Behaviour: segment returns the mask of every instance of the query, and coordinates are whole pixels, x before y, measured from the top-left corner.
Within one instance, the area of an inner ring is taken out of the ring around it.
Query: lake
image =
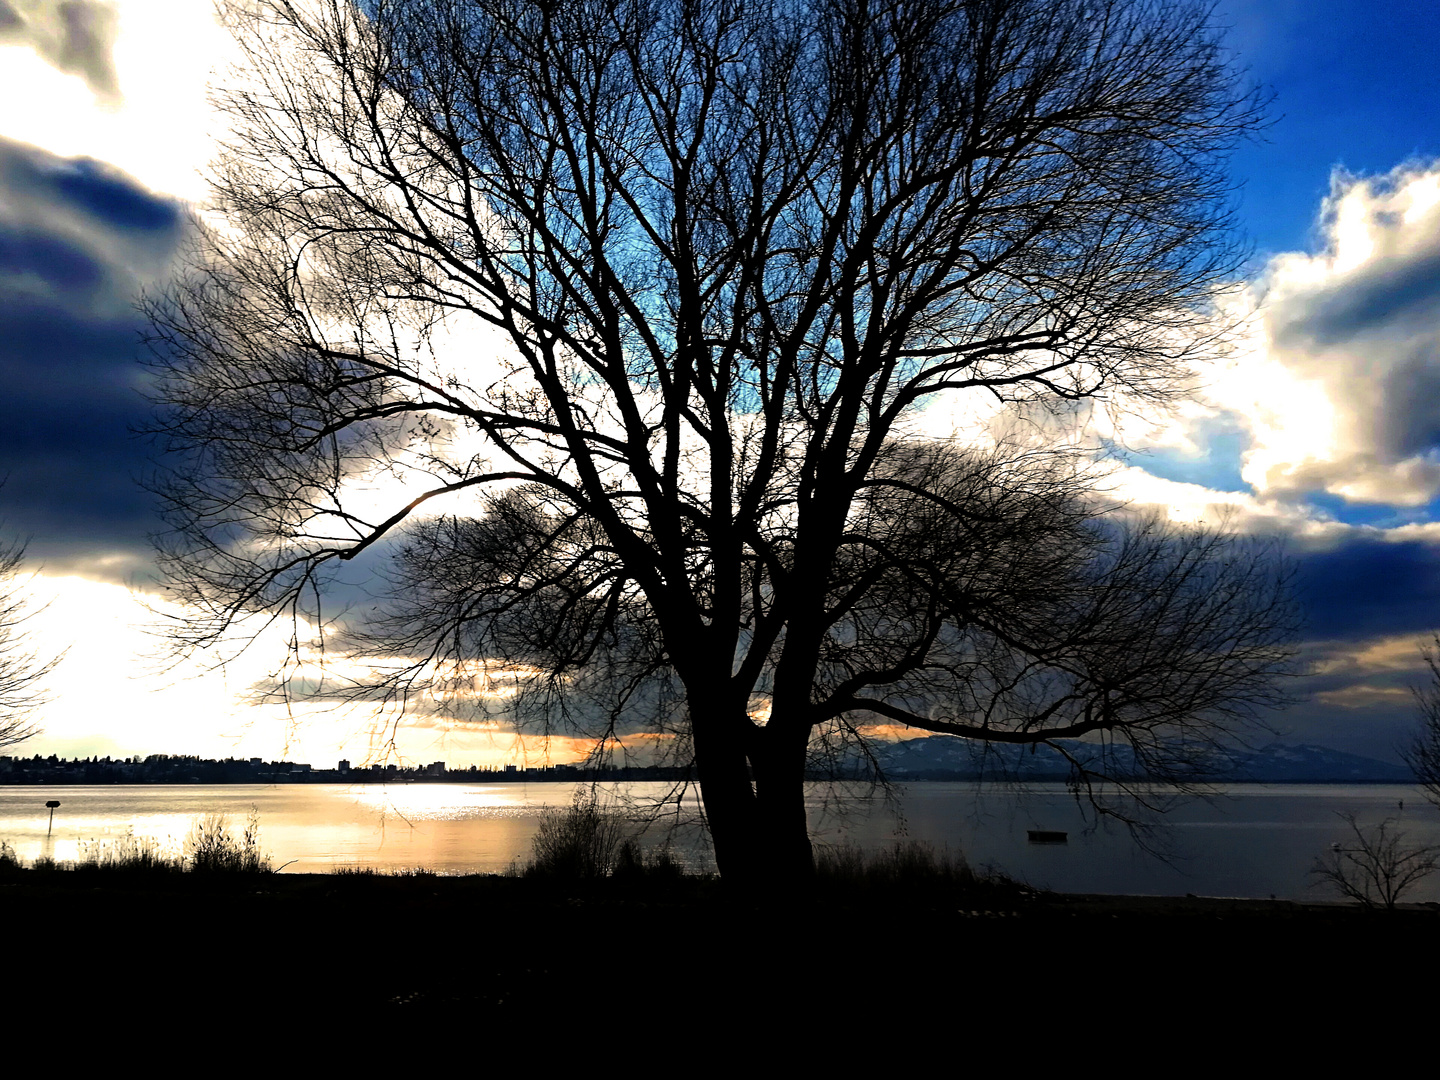
[[[1408,844],[1440,844],[1440,812],[1426,803],[1418,789],[1396,785],[1235,785],[1211,801],[1191,801],[1169,813],[1155,839],[1168,853],[1165,861],[1145,852],[1121,826],[1093,828],[1062,785],[1034,785],[1021,793],[973,783],[916,783],[903,788],[893,805],[855,800],[836,807],[817,787],[810,794],[811,820],[820,841],[877,848],[904,837],[963,852],[974,865],[992,865],[1033,885],[1062,891],[1325,899],[1330,895],[1311,885],[1309,872],[1316,856],[1349,833],[1338,812],[1353,812],[1364,825],[1395,816]],[[545,807],[569,805],[577,784],[413,784],[402,785],[50,786],[0,787],[0,835],[26,860],[47,854],[59,860],[77,859],[88,843],[106,843],[131,832],[179,849],[193,820],[209,812],[228,813],[237,832],[252,809],[259,815],[262,847],[285,872],[326,872],[338,866],[366,866],[390,870],[421,867],[444,873],[498,872],[525,858]],[[685,861],[699,869],[710,867],[702,839],[693,828],[677,834],[676,845]],[[1439,873],[1407,893],[1408,900],[1440,901]],[[654,799],[665,785],[611,785],[632,800]],[[1068,843],[1041,845],[1026,840],[1029,829],[1066,831]],[[46,800],[60,800],[51,835],[47,834]],[[693,823],[694,801],[681,809]]]

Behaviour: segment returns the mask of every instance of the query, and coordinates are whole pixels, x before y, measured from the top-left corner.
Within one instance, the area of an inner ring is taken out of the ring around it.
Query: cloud
[[[1205,392],[1167,417],[1149,417],[1152,430],[1102,431],[1116,453],[1107,482],[1114,495],[1140,509],[1157,506],[1177,521],[1224,521],[1239,531],[1287,536],[1308,637],[1343,650],[1378,640],[1406,642],[1407,671],[1418,662],[1414,642],[1440,620],[1440,424],[1440,162],[1402,166],[1380,177],[1360,178],[1336,172],[1319,220],[1320,247],[1314,252],[1273,257],[1230,314],[1241,321],[1234,352],[1204,372]],[[1332,727],[1368,708],[1401,724],[1408,707],[1406,680],[1377,676],[1370,656],[1344,674],[1306,680],[1313,703],[1294,715],[1307,725],[1327,715]]]
[[[1319,219],[1324,248],[1315,254],[1290,253],[1273,258],[1251,292],[1253,312],[1245,345],[1209,388],[1211,402],[1245,419],[1252,439],[1243,456],[1242,476],[1258,494],[1297,499],[1318,491],[1354,503],[1420,506],[1440,495],[1440,162],[1402,166],[1381,177],[1359,178],[1337,171]]]
[[[28,41],[19,38],[19,14],[37,3],[0,0],[0,10],[10,13],[9,33],[0,28],[0,102],[23,102],[23,107],[0,108],[0,135],[46,149],[63,157],[87,156],[105,160],[140,179],[149,189],[175,194],[199,204],[209,195],[200,170],[215,154],[215,141],[229,129],[224,115],[213,108],[208,89],[229,61],[238,59],[238,47],[217,19],[214,5],[204,0],[121,0],[102,6],[117,12],[110,62],[122,98],[99,98],[85,82],[47,62]],[[58,9],[55,0],[46,0],[45,10]]]
[[[0,0],[0,45],[28,45],[48,63],[63,73],[81,76],[97,99],[109,107],[118,107],[121,101],[120,85],[113,56],[118,27],[118,12],[115,4],[101,0]]]
[[[1302,659],[1311,672],[1300,686],[1302,701],[1272,720],[1289,741],[1315,743],[1386,760],[1399,761],[1397,750],[1415,730],[1416,714],[1412,688],[1424,682],[1428,675],[1420,649],[1429,636],[1402,632],[1311,641],[1304,647]]]
[[[1356,537],[1332,550],[1307,552],[1299,557],[1297,592],[1307,616],[1307,632],[1310,637],[1352,641],[1383,635],[1421,635],[1440,622],[1440,544],[1417,542],[1402,542]]]
[[[134,481],[145,470],[147,448],[129,432],[149,411],[140,391],[145,374],[139,363],[141,323],[133,306],[138,290],[162,279],[185,232],[184,216],[175,201],[158,196],[111,166],[87,159],[66,159],[0,137],[0,365],[6,371],[5,434],[0,443],[0,475],[8,478],[0,498],[0,514],[9,530],[31,537],[31,555],[54,570],[66,569],[114,581],[138,571],[150,558],[146,535],[155,528],[150,498]]]
[[[75,286],[89,289],[106,281],[111,292],[124,297],[126,308],[137,284],[143,284],[165,271],[185,221],[175,201],[155,194],[115,167],[89,158],[64,158],[0,135],[0,241],[8,254],[0,264],[0,281],[12,297],[17,273],[53,281],[59,292],[51,293],[72,307],[80,297]]]
[[[1440,523],[1358,524],[1339,521],[1310,505],[1206,488],[1156,477],[1134,465],[1114,469],[1104,484],[1138,513],[1157,508],[1175,522],[1220,524],[1238,533],[1284,537],[1286,557],[1295,569],[1294,590],[1303,612],[1307,638],[1355,641],[1382,635],[1422,634],[1440,623]]]
[[[1200,393],[1165,415],[1142,409],[1116,419],[1093,407],[1076,413],[1096,437],[1138,473],[1210,490],[1212,503],[1229,504],[1245,494],[1283,515],[1325,526],[1334,520],[1400,526],[1430,518],[1440,494],[1440,165],[1440,161],[1403,165],[1382,176],[1358,177],[1337,170],[1317,221],[1318,250],[1275,255],[1252,282],[1220,300],[1219,317],[1234,328],[1227,353],[1199,370]]]

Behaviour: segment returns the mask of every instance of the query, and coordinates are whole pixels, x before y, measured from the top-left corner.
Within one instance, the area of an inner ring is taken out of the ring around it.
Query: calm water
[[[1415,789],[1396,786],[1237,786],[1212,802],[1192,802],[1172,812],[1157,839],[1171,854],[1168,863],[1140,850],[1123,828],[1086,830],[1086,822],[1063,786],[1039,786],[1023,794],[984,792],[978,785],[930,783],[905,788],[896,808],[877,803],[854,802],[838,815],[816,792],[811,816],[820,840],[882,847],[901,836],[964,852],[973,864],[990,864],[1036,885],[1065,891],[1324,898],[1327,894],[1311,886],[1308,872],[1316,855],[1347,834],[1336,812],[1352,811],[1367,825],[1396,815],[1409,843],[1440,844],[1440,815]],[[422,867],[448,873],[501,871],[526,856],[543,808],[570,803],[574,784],[418,784],[390,787],[376,785],[0,787],[0,835],[24,858],[76,859],[86,844],[113,840],[130,832],[179,848],[193,819],[209,811],[226,812],[238,828],[252,808],[259,814],[262,846],[286,872],[323,872],[342,864],[392,869]],[[1025,832],[1034,828],[1069,831],[1066,845],[1029,845]],[[678,840],[685,859],[698,867],[707,865],[703,845],[693,833]],[[1440,900],[1439,873],[1406,896],[1414,900]],[[632,798],[655,797],[663,787],[637,784],[623,786]],[[59,799],[52,836],[46,838],[47,799]]]

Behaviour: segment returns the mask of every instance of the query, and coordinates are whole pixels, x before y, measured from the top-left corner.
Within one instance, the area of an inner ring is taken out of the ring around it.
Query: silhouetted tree
[[[325,576],[362,555],[393,554],[390,596],[358,647],[383,661],[350,692],[404,703],[425,692],[452,705],[498,702],[521,722],[612,738],[648,725],[657,744],[694,763],[722,873],[739,877],[804,873],[811,865],[801,778],[815,749],[879,721],[982,740],[1029,743],[1102,735],[1133,741],[1160,773],[1185,780],[1200,751],[1268,703],[1288,654],[1289,612],[1277,566],[1218,534],[1098,519],[1063,459],[1009,443],[967,451],[914,434],[915,410],[943,395],[972,394],[1033,407],[1094,399],[1160,404],[1186,390],[1191,361],[1215,344],[1211,295],[1239,266],[1227,236],[1225,152],[1258,123],[1204,4],[1118,0],[503,0],[296,4],[268,0],[229,11],[251,66],[220,98],[235,127],[188,275],[152,303],[162,432],[180,462],[159,486],[174,530],[160,555],[174,593],[194,615],[175,631],[181,648],[216,646],[248,615],[321,623]]]
[[[1407,744],[1401,748],[1401,754],[1424,789],[1427,799],[1440,808],[1440,634],[1436,634],[1431,645],[1422,651],[1428,670],[1428,678],[1426,682],[1413,688],[1418,714],[1418,725]]]
[[[1361,903],[1367,907],[1382,906],[1391,911],[1410,888],[1440,868],[1440,845],[1410,846],[1405,843],[1406,834],[1396,828],[1396,819],[1390,818],[1369,829],[1361,828],[1354,813],[1344,812],[1339,815],[1349,828],[1354,840],[1333,843],[1330,851],[1317,858],[1311,872],[1318,882],[1329,885],[1344,897]]]
[[[34,611],[26,596],[21,574],[25,552],[23,543],[11,543],[0,548],[0,749],[15,745],[37,734],[40,730],[35,718],[36,711],[46,700],[41,684],[60,658],[43,660],[31,649],[24,626]]]

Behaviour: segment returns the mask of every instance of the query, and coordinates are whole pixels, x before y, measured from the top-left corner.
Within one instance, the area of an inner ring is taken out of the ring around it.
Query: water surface
[[[1064,891],[1325,898],[1309,873],[1316,857],[1348,834],[1338,812],[1354,812],[1364,824],[1394,817],[1411,844],[1440,844],[1440,813],[1426,803],[1417,789],[1391,785],[1236,785],[1216,800],[1187,802],[1170,813],[1154,840],[1169,856],[1164,861],[1142,849],[1122,826],[1097,827],[1061,785],[1037,785],[1021,793],[969,783],[919,783],[904,788],[893,803],[857,800],[837,806],[817,787],[810,797],[812,826],[821,843],[855,843],[871,849],[909,838],[964,853],[974,865],[990,864],[1032,884]],[[346,864],[391,870],[421,867],[444,873],[498,872],[525,858],[545,807],[569,804],[577,784],[411,784],[402,785],[46,786],[0,787],[0,836],[24,858],[77,859],[92,844],[112,842],[130,832],[179,850],[194,819],[209,812],[228,813],[237,832],[251,811],[259,816],[262,847],[285,872],[323,872]],[[692,829],[675,838],[684,859],[698,869],[710,866],[702,838]],[[608,792],[644,802],[664,794],[665,785],[612,785]],[[1066,831],[1068,843],[1037,846],[1026,841],[1030,829]],[[1417,886],[1406,899],[1440,901],[1440,874]],[[61,801],[48,837],[46,799]],[[682,806],[683,817],[695,820],[694,799]]]

